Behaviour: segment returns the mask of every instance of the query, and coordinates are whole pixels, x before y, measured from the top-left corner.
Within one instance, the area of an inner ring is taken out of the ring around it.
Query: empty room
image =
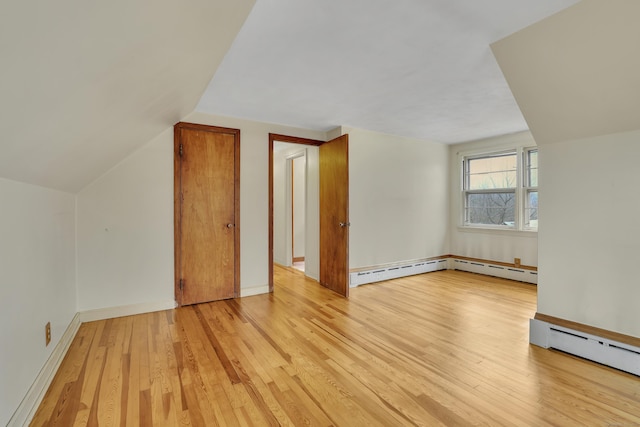
[[[391,426],[640,426],[640,286],[635,265],[640,256],[637,185],[640,127],[639,1],[631,0],[344,1],[216,0],[87,3],[63,0],[55,3],[8,2],[0,16],[1,52],[0,259],[1,280],[0,425]]]

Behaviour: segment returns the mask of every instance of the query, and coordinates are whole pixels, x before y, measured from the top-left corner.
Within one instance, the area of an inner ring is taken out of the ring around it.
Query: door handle
[[[350,226],[350,222],[340,222],[339,225],[341,227],[346,227]]]
[[[226,225],[227,228],[231,228],[235,227],[235,224],[230,223]]]

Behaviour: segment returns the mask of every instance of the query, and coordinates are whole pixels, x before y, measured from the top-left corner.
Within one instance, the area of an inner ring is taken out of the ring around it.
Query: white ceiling
[[[185,2],[170,0],[119,0],[97,1],[61,0],[40,2],[11,0],[2,2],[0,19],[0,177],[76,193],[143,145],[193,111],[202,94],[254,4],[254,0],[192,0]]]
[[[326,131],[341,125],[448,143],[460,142],[524,130],[527,125],[490,50],[491,43],[577,2],[571,0],[258,0],[196,108],[198,111]]]

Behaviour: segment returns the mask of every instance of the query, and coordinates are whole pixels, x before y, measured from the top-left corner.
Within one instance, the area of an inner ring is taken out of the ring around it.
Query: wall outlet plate
[[[45,334],[46,346],[48,346],[51,341],[51,325],[48,321],[45,327]]]

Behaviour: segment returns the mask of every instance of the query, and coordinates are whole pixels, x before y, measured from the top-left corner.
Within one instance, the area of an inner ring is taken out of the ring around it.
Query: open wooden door
[[[349,221],[348,198],[348,135],[344,135],[319,146],[320,201],[320,284],[346,297],[349,293],[348,262]]]
[[[175,215],[175,293],[178,305],[185,305],[230,298],[238,296],[239,284],[239,130],[185,123],[178,123],[175,127],[174,175]]]

